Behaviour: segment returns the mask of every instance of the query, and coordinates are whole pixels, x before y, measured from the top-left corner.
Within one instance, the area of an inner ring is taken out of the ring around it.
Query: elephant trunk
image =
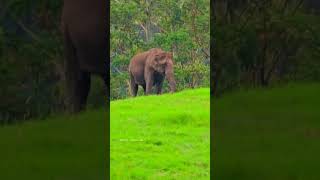
[[[166,77],[169,83],[170,91],[171,92],[175,92],[176,90],[176,82],[174,76],[172,65],[170,67],[169,65],[169,69],[168,67],[165,74],[166,74]]]

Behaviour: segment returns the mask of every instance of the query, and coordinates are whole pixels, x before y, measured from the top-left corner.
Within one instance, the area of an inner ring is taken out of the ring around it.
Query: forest
[[[61,37],[59,29],[62,1],[50,0],[42,0],[38,1],[26,0],[4,0],[0,2],[0,93],[0,124],[23,120],[35,117],[43,117],[53,113],[62,111],[64,109],[63,94],[63,57]]]
[[[153,47],[159,47],[167,51],[173,52],[175,64],[175,73],[178,91],[188,88],[207,87],[211,84],[211,90],[215,97],[226,92],[244,88],[267,87],[276,86],[290,82],[296,82],[319,81],[320,75],[319,49],[320,41],[319,2],[315,0],[242,0],[232,1],[212,0],[210,9],[209,0],[164,0],[160,1],[142,0],[115,0],[110,2],[110,52],[111,100],[126,98],[130,95],[128,87],[128,64],[133,55]],[[62,1],[52,0],[2,0],[0,6],[0,124],[33,118],[40,118],[65,111],[64,59],[60,27],[60,17]],[[104,105],[102,82],[98,78],[93,80],[89,102],[90,108]],[[169,86],[165,84],[165,94]]]
[[[5,0],[0,3],[0,70],[1,74],[0,93],[0,123],[6,123],[33,118],[41,118],[52,114],[64,112],[66,108],[65,95],[64,54],[60,24],[62,1],[50,0],[33,1],[29,0]],[[210,61],[210,51],[209,47],[210,35],[210,25],[209,0],[193,1],[173,1],[169,0],[155,1],[147,0],[143,1],[115,0],[110,2],[110,48],[111,100],[130,97],[128,86],[128,64],[133,55],[153,47],[157,47],[167,51],[173,52],[175,64],[175,75],[177,83],[177,89],[192,88],[204,86],[209,87]],[[89,107],[97,107],[105,104],[103,97],[103,83],[100,78],[93,79],[89,102]],[[164,88],[167,89],[167,83]]]
[[[212,48],[211,76],[212,80],[212,93],[217,96],[224,92],[239,89],[248,88],[276,86],[290,82],[310,82],[319,81],[320,77],[320,63],[319,59],[320,53],[320,20],[319,16],[320,4],[318,0],[263,0],[259,1],[249,0],[227,1],[215,0],[213,5],[212,14],[211,42]]]
[[[320,54],[320,1],[316,0],[245,0],[231,1],[214,0],[211,17],[211,102],[213,113],[211,113],[211,141],[212,147],[211,151],[214,155],[212,166],[215,179],[235,179],[239,180],[256,179],[320,179],[316,169],[318,160],[315,155],[319,149],[319,115],[318,106],[319,102]]]

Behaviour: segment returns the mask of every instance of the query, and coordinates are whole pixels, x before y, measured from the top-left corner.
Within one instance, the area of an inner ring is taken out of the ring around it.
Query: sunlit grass
[[[132,98],[111,103],[111,179],[209,179],[209,173],[209,95],[209,89],[199,89],[197,90],[189,90],[178,93],[144,97]],[[59,115],[43,120],[31,120],[25,123],[0,127],[0,179],[11,180],[30,179],[34,180],[53,179],[83,180],[94,179],[106,179],[107,173],[107,161],[106,157],[109,149],[106,145],[107,136],[107,113],[102,109],[97,110],[90,110],[75,116]]]
[[[5,127],[0,127],[0,180],[19,180],[23,179],[40,180],[48,179],[57,180],[61,180],[65,179],[72,180],[106,179],[106,166],[107,168],[106,154],[109,151],[105,145],[106,139],[106,130],[107,116],[106,112],[100,109],[82,113],[74,117],[68,116],[59,116],[43,120],[30,120],[29,122]]]
[[[209,179],[210,159],[210,98],[209,89],[198,89],[194,90],[186,90],[180,93],[138,97],[111,102],[111,179],[184,179]]]
[[[239,180],[256,179],[262,180],[266,179],[281,180],[306,180],[319,179],[319,168],[320,156],[316,154],[320,153],[320,94],[320,84],[306,84],[294,85],[295,84],[284,87],[260,90],[251,90],[228,94],[216,100],[213,100],[214,118],[214,137],[213,141],[214,145],[214,178],[224,180],[235,179]]]

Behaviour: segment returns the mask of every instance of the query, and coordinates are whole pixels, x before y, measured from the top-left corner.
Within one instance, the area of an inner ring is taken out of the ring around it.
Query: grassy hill
[[[319,179],[318,166],[320,159],[320,114],[319,109],[320,95],[320,84],[301,84],[269,89],[244,91],[227,94],[218,99],[213,99],[213,103],[214,137],[213,141],[214,149],[214,178],[219,179],[272,179],[286,180]],[[111,179],[208,179],[209,173],[209,89],[199,89],[158,96],[139,97],[111,102]],[[42,121],[33,121],[18,125],[0,127],[0,179],[60,179],[105,179],[106,162],[104,158],[109,150],[105,147],[106,133],[106,114],[102,109],[83,113],[73,117],[62,116]]]
[[[311,180],[319,179],[320,145],[320,84],[300,85],[290,85],[285,87],[262,90],[251,90],[228,94],[221,98],[214,100],[214,113],[213,117],[215,122],[213,131],[214,133],[214,152],[215,156],[213,166],[216,179],[226,180],[233,179],[241,180],[254,179],[265,180],[263,179],[284,180],[302,180],[306,179]]]
[[[21,124],[3,127],[0,127],[0,180],[19,180],[23,179],[38,180],[73,180],[106,179],[106,160],[105,156],[108,151],[105,145],[106,135],[106,119],[107,114],[102,110],[96,110],[82,113],[74,117],[67,117],[67,116],[52,118],[41,121],[32,121]]]
[[[209,179],[210,159],[210,110],[210,101],[209,89],[197,89],[195,90],[188,90],[173,94],[164,94],[160,96],[144,96],[111,102],[111,175],[111,179],[115,180],[132,179],[195,179],[199,180],[204,179]]]
[[[214,178],[219,179],[277,179],[286,180],[319,179],[318,166],[320,158],[317,154],[320,150],[320,127],[319,96],[320,84],[301,84],[271,89],[243,91],[227,94],[218,99],[213,99],[213,103],[214,137],[213,141],[214,149]],[[159,96],[140,97],[111,102],[111,179],[208,179],[209,163],[209,89],[197,89]],[[73,117],[63,116],[41,121],[33,121],[18,125],[0,127],[0,179],[60,179],[106,179],[106,162],[104,158],[109,150],[105,147],[106,133],[106,114],[102,109],[83,113]]]
[[[197,179],[209,179],[209,163],[209,89],[199,89],[197,90],[189,90],[173,94],[166,94],[159,96],[140,97],[124,100],[111,102],[111,179],[189,179],[193,176]],[[48,179],[53,180],[71,180],[106,179],[106,155],[109,151],[105,143],[107,136],[107,113],[101,109],[88,111],[75,116],[58,116],[39,121],[39,120],[30,121],[22,124],[0,127],[0,179],[9,180],[31,179],[36,180]]]

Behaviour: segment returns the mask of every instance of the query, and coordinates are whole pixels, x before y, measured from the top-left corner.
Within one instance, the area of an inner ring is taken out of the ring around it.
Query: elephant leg
[[[144,92],[145,96],[146,94],[146,84],[144,84],[142,85]]]
[[[138,85],[136,84],[131,84],[131,92],[132,96],[135,96],[133,97],[137,96],[138,89]]]
[[[156,84],[156,92],[157,94],[161,94],[162,93],[162,89],[164,78],[164,76],[162,76],[158,75],[156,81],[157,81]]]
[[[156,86],[157,90],[157,94],[161,94],[162,92],[163,81],[159,82]]]
[[[64,39],[64,48],[65,58],[66,58],[64,66],[65,66],[66,90],[67,88],[66,100],[67,110],[74,113],[75,112],[79,111],[79,103],[77,91],[78,89],[78,77],[80,72],[79,70],[79,66],[76,54],[76,51],[70,38],[69,32],[65,25],[65,28],[63,29]]]
[[[109,84],[108,79],[109,79],[107,75],[102,75],[102,76],[104,83],[104,84],[107,88]]]
[[[131,73],[130,78],[131,76],[130,81],[131,95],[135,97],[137,95],[138,89],[138,84],[136,84],[134,78],[132,74]]]
[[[146,79],[146,93],[144,94],[148,95],[151,94],[152,90],[152,88],[154,81],[153,76],[148,76]]]
[[[77,92],[78,98],[78,102],[79,104],[76,110],[76,111],[80,111],[84,109],[85,109],[87,101],[88,95],[89,95],[90,87],[91,82],[90,73],[86,72],[80,72],[78,82]]]
[[[103,75],[102,76],[102,77],[104,81],[104,91],[108,101],[110,100],[109,97],[110,99],[109,88],[109,78],[107,74]]]

